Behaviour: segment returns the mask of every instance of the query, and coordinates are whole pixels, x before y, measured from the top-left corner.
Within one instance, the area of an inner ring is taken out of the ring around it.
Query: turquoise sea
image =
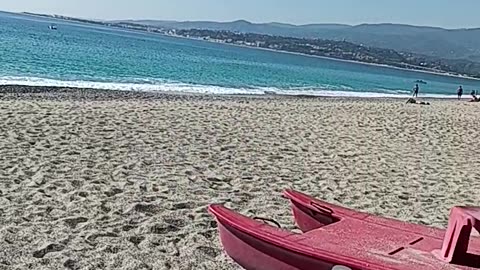
[[[288,94],[310,94],[334,96],[408,96],[416,80],[428,81],[426,85],[421,84],[421,96],[447,97],[455,94],[459,85],[463,85],[466,94],[475,89],[480,90],[480,81],[443,76],[304,56],[238,47],[193,40],[163,36],[156,34],[129,31],[7,13],[0,13],[0,84],[8,84],[85,87],[147,91],[180,91],[210,93],[226,93],[261,94],[265,91],[275,91]],[[58,30],[49,30],[50,24],[57,24]]]

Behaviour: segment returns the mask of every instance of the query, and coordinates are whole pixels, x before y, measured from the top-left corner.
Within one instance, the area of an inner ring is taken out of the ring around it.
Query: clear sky
[[[281,22],[298,24],[315,23],[342,23],[349,24],[372,23],[401,23],[419,25],[439,26],[449,28],[480,27],[480,0],[0,0],[0,10],[15,11],[24,11],[74,16],[93,19],[149,19],[172,20],[200,20],[229,21],[239,19],[244,19],[255,22]]]

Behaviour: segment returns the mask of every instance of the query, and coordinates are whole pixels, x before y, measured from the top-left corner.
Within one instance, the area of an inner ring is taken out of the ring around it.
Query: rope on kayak
[[[255,217],[252,219],[257,220],[259,220],[264,222],[265,223],[269,222],[274,224],[279,228],[281,229],[282,228],[280,224],[276,221],[272,219],[265,218],[259,217]]]
[[[332,215],[334,212],[333,210],[325,206],[324,206],[312,201],[310,204],[319,211],[324,213],[328,215]]]

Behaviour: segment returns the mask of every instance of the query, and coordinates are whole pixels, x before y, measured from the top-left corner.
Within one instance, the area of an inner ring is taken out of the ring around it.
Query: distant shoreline
[[[236,47],[253,49],[258,50],[289,54],[309,57],[323,59],[336,61],[348,63],[359,64],[371,66],[387,68],[399,70],[430,74],[454,78],[464,79],[469,80],[480,81],[480,78],[468,76],[452,74],[447,72],[443,73],[444,72],[428,71],[430,70],[413,69],[403,68],[385,64],[380,64],[364,62],[353,60],[349,60],[343,59],[324,56],[313,55],[295,52],[266,48],[250,46],[231,43],[225,43],[212,41],[199,38],[195,38],[182,36],[178,35],[170,35],[159,33],[151,33],[156,34],[163,36],[190,40],[201,41],[216,44],[226,45]],[[130,29],[135,32],[150,33],[134,29]],[[416,82],[412,82],[413,84]],[[113,28],[117,29],[116,27]]]
[[[413,69],[398,67],[386,64],[381,64],[357,61],[338,58],[301,53],[282,50],[266,48],[230,43],[217,42],[200,38],[182,36],[180,35],[172,35],[159,32],[153,32],[131,28],[108,25],[104,22],[98,21],[98,24],[110,29],[114,29],[142,33],[156,34],[156,35],[174,38],[178,38],[191,40],[202,41],[210,43],[228,45],[238,47],[254,49],[287,54],[303,56],[349,63],[394,69],[398,70],[415,72],[449,77],[469,80],[480,81],[480,78],[464,75],[453,74],[448,72],[420,69]],[[76,23],[80,23],[92,25],[97,25],[94,21],[78,19],[80,21],[74,20],[78,18],[71,18],[71,19],[59,17],[52,15],[27,13],[16,13],[16,14],[33,17],[46,18],[63,21]],[[139,26],[150,27],[147,25],[143,25],[139,24]],[[412,82],[413,85],[416,82]]]
[[[129,90],[107,89],[55,86],[33,86],[14,84],[9,85],[0,85],[0,100],[4,97],[9,97],[18,98],[23,97],[31,99],[43,98],[55,100],[61,100],[67,97],[72,96],[76,98],[97,100],[112,99],[162,99],[170,97],[177,98],[185,97],[188,98],[232,98],[275,99],[313,99],[362,100],[382,100],[401,101],[402,103],[411,96],[381,96],[377,97],[361,96],[333,96],[327,95],[293,94],[271,93],[258,94],[224,93],[203,93],[176,91],[141,91]],[[419,96],[416,100],[443,101],[458,101],[455,95],[450,96],[440,97]],[[471,97],[465,94],[460,102],[466,102]]]

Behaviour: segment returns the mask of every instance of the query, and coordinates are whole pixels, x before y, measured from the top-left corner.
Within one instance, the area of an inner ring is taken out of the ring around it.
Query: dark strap
[[[276,221],[272,219],[265,218],[259,217],[255,217],[252,219],[257,220],[259,220],[264,222],[265,223],[269,222],[274,224],[279,228],[281,229],[282,228],[280,224]]]

